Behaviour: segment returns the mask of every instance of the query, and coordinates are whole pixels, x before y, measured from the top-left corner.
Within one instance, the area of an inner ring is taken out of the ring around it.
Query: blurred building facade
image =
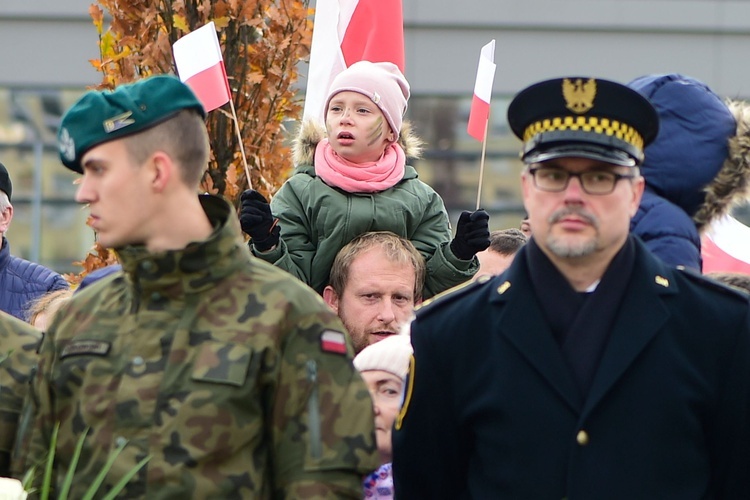
[[[421,177],[443,195],[454,219],[459,211],[476,207],[482,145],[468,136],[465,131],[481,46],[495,38],[497,66],[480,204],[492,213],[491,229],[517,226],[522,214],[518,177],[521,167],[517,159],[519,144],[509,131],[505,118],[508,101],[517,90],[538,80],[565,75],[595,76],[625,82],[647,73],[679,72],[703,80],[721,96],[750,99],[750,65],[744,64],[744,56],[750,53],[750,2],[719,0],[469,0],[459,3],[447,0],[404,0],[406,75],[413,88],[407,117],[428,145],[423,159],[415,163]],[[85,214],[73,201],[75,176],[64,169],[57,159],[54,137],[60,114],[89,86],[99,83],[100,77],[87,61],[98,57],[97,34],[87,12],[92,0],[1,0],[0,5],[0,135],[0,161],[7,166],[13,178],[16,215],[9,234],[14,254],[39,261],[61,272],[79,272],[73,262],[82,259],[93,243],[94,235],[85,224]],[[302,79],[300,98],[306,85]]]

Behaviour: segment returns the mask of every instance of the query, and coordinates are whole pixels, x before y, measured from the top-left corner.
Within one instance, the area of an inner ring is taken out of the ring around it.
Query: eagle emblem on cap
[[[585,82],[580,79],[572,80],[565,78],[562,83],[562,93],[566,103],[566,107],[573,112],[579,114],[584,113],[593,108],[594,100],[596,96],[597,88],[595,79],[589,79]]]

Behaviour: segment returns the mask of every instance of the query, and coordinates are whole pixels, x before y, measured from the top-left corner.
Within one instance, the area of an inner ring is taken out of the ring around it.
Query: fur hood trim
[[[325,128],[320,124],[312,120],[306,120],[300,126],[299,132],[293,142],[293,161],[295,166],[306,165],[313,165],[315,148],[320,141],[326,137]],[[411,160],[418,159],[422,153],[423,141],[413,132],[411,124],[407,121],[403,121],[398,142],[404,150],[407,160],[407,164]]]
[[[750,104],[743,101],[726,100],[726,104],[735,118],[737,127],[735,135],[728,140],[728,156],[715,178],[704,188],[705,200],[693,217],[694,221],[699,232],[708,229],[712,223],[730,212],[733,207],[747,201],[750,197]]]

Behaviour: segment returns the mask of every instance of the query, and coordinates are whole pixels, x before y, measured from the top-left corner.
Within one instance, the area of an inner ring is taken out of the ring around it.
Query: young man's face
[[[108,248],[115,248],[130,244],[145,243],[150,230],[149,221],[155,218],[150,196],[151,190],[149,169],[133,164],[123,139],[103,143],[86,152],[82,159],[83,174],[76,193],[76,201],[86,205],[90,213],[89,224],[95,230],[99,243]]]
[[[386,119],[379,107],[367,97],[357,92],[349,91],[344,91],[335,95],[329,103],[326,113],[326,125],[327,135],[330,145],[338,155],[354,163],[374,162],[380,159],[387,145],[393,140],[394,136]]]
[[[415,304],[414,292],[416,277],[414,267],[407,263],[395,263],[386,258],[382,250],[378,248],[371,248],[356,257],[350,266],[348,281],[341,296],[337,295],[329,285],[324,291],[324,298],[341,319],[350,335],[356,353],[391,334],[397,334],[402,326],[410,320]]]
[[[523,196],[533,232],[533,237],[539,246],[554,259],[576,259],[581,262],[599,255],[613,256],[621,247],[628,235],[631,217],[636,213],[645,184],[642,177],[618,180],[610,194],[589,194],[583,190],[579,178],[571,177],[566,188],[558,192],[549,192],[537,187],[528,169],[522,176]],[[551,167],[574,173],[589,171],[613,172],[624,175],[633,175],[633,169],[584,158],[562,158],[535,165],[531,167]]]

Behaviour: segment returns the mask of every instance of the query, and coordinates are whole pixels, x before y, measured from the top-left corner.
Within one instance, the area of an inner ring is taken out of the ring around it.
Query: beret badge
[[[59,135],[58,142],[59,149],[60,153],[66,160],[71,161],[75,160],[75,143],[73,139],[68,132],[67,128],[62,128]]]
[[[104,121],[103,125],[105,132],[110,133],[121,129],[126,127],[136,122],[132,117],[133,113],[132,111],[128,111],[121,114],[115,116]]]

